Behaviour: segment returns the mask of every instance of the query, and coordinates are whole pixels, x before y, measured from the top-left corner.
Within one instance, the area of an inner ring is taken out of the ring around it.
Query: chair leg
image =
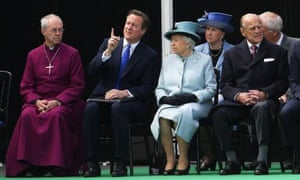
[[[131,127],[129,127],[129,132],[128,130],[129,134],[129,164],[130,172],[130,176],[133,176],[134,172],[133,167],[133,145],[132,134],[131,130],[132,131]],[[144,139],[146,154],[148,163],[150,166],[150,149],[148,137],[147,133],[145,132],[144,136],[143,134]]]
[[[129,127],[129,132],[128,130],[129,134],[129,162],[130,172],[130,176],[133,176],[133,148],[131,132],[131,127]]]
[[[211,142],[212,148],[216,150],[216,157],[215,157],[218,164],[219,169],[222,169],[222,158],[221,151],[214,133],[214,129],[210,130],[210,126],[202,126],[205,127],[206,133],[208,136],[208,140],[210,144]],[[200,173],[200,160],[201,162],[200,152],[201,142],[199,134],[200,129],[198,129],[197,134],[196,143],[197,149],[196,153],[197,159],[197,166],[196,170],[199,175]]]
[[[216,160],[217,160],[219,169],[223,169],[222,159],[222,155],[220,145],[219,147],[218,141],[216,137],[214,131],[215,133],[213,126],[212,129],[213,127],[213,132],[211,133],[209,133],[211,140],[212,140],[214,149],[216,149],[217,153],[215,154],[217,155]]]
[[[198,128],[196,135],[197,136],[196,139],[196,151],[197,165],[197,169],[196,167],[197,174],[200,174],[200,157],[201,159],[200,154],[200,145],[201,147],[200,143],[199,130],[201,128]]]
[[[149,166],[150,164],[150,149],[149,142],[147,134],[145,134],[144,137],[145,146],[146,154],[148,162]]]
[[[293,171],[296,167],[296,164],[297,154],[295,149],[293,149],[293,153],[292,166]]]

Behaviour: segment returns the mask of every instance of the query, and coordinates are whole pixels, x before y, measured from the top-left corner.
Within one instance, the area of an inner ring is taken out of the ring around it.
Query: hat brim
[[[225,32],[229,33],[234,32],[234,27],[231,25],[226,23],[215,21],[203,20],[199,22],[200,26],[203,27],[210,26],[218,28],[225,31]]]
[[[193,32],[186,32],[179,30],[173,30],[169,31],[164,34],[165,38],[168,38],[166,39],[171,40],[171,36],[175,34],[183,35],[191,38],[196,42],[194,43],[199,43],[201,40],[200,36],[197,34]]]

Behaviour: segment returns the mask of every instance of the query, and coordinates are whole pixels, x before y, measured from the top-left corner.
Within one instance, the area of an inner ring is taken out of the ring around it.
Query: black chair
[[[134,151],[133,146],[137,144],[144,143],[145,147],[147,162],[148,166],[150,162],[150,150],[148,137],[149,135],[149,131],[146,129],[150,129],[149,128],[148,124],[142,123],[130,123],[128,129],[129,127],[129,162],[130,174],[132,177],[134,173],[133,171],[134,167],[133,169]],[[134,141],[134,137],[137,135],[139,138],[141,135],[142,133],[143,139],[144,140],[138,140]],[[137,134],[134,133],[136,132]]]
[[[11,82],[12,76],[11,72],[3,70],[0,70],[0,145],[1,157],[0,162],[3,162],[4,160],[6,149],[8,142],[8,132],[9,134],[8,125],[8,120],[9,122],[8,114],[9,104],[10,94]]]
[[[249,150],[246,145],[250,145],[250,150],[255,154],[251,154],[256,156],[258,148],[257,136],[256,135],[254,120],[250,117],[248,117],[243,121],[242,121],[237,124],[233,125],[233,130],[234,138],[236,142],[238,150],[239,159],[244,170],[245,168],[245,156],[249,156]],[[271,166],[272,160],[272,152],[273,154],[272,148],[274,145],[278,146],[279,144],[283,144],[282,141],[280,130],[275,120],[272,124],[271,129],[271,138],[272,140],[269,147],[268,162],[269,167]],[[283,156],[279,155],[279,160],[281,172],[285,172],[285,170],[283,166]],[[276,142],[273,141],[276,140]]]
[[[219,168],[222,168],[222,162],[220,154],[217,152],[219,152],[219,148],[217,140],[215,135],[214,130],[211,119],[208,117],[204,118],[199,120],[199,128],[196,134],[196,153],[197,163],[196,170],[199,175],[200,173],[200,169],[201,159],[200,155],[201,143],[209,143],[211,144],[213,149],[216,150],[216,160],[218,163]],[[218,69],[214,68],[214,73],[215,71],[217,85],[216,89],[218,90],[219,88],[220,72]],[[217,105],[219,100],[219,92],[216,92],[216,93],[213,99],[213,105]],[[207,138],[205,139],[201,139],[200,134],[200,128],[204,128]]]
[[[201,120],[200,121],[200,127],[197,132],[196,135],[196,160],[197,158],[196,169],[197,173],[200,174],[201,168],[200,170],[201,162],[201,144],[206,143],[208,143],[212,145],[212,149],[217,153],[215,155],[218,157],[215,157],[219,168],[222,168],[222,162],[220,154],[218,153],[220,148],[219,148],[217,140],[215,135],[213,126],[211,121],[210,118],[206,118]],[[206,139],[200,137],[200,130],[201,128],[205,131],[207,138],[204,138]],[[215,167],[212,169],[210,170],[215,170]]]
[[[129,146],[128,145],[129,153],[129,171],[130,176],[134,176],[134,146],[139,144],[143,144],[145,145],[146,159],[148,166],[150,163],[150,147],[148,137],[149,139],[150,132],[149,125],[152,120],[155,110],[153,107],[153,103],[154,103],[152,99],[148,99],[146,107],[147,109],[147,113],[144,118],[147,118],[145,122],[146,123],[138,122],[132,122],[128,124]],[[102,124],[101,126],[102,132],[100,136],[99,143],[103,143],[108,144],[110,148],[107,148],[111,150],[113,149],[112,141],[113,141],[111,132],[112,132],[110,125],[106,124]],[[113,158],[107,158],[110,162],[110,170],[112,173],[112,168],[114,163],[112,159]],[[112,152],[108,152],[111,157],[112,157]]]

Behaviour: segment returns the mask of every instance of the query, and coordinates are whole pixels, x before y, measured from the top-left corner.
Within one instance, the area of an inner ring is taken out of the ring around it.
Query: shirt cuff
[[[237,97],[241,94],[240,93],[241,92],[236,93],[233,99],[234,101],[238,101]]]
[[[132,93],[128,90],[127,91],[129,95],[129,97],[134,97]]]
[[[111,55],[109,56],[105,56],[105,50],[102,55],[102,62],[106,62],[110,57],[111,59]]]

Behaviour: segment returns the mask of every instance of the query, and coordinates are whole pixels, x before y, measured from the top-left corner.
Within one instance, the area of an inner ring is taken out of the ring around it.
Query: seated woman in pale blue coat
[[[171,41],[171,46],[173,53],[164,59],[159,79],[158,85],[155,91],[157,102],[159,106],[151,125],[151,130],[154,137],[157,141],[160,140],[166,154],[166,163],[164,171],[164,175],[179,174],[188,174],[190,166],[188,156],[188,151],[189,143],[199,127],[199,120],[208,116],[208,114],[212,106],[212,99],[216,92],[216,80],[211,59],[211,57],[203,53],[194,51],[195,43],[200,41],[200,36],[196,33],[200,25],[195,22],[184,21],[175,24],[175,27],[166,33],[165,37]],[[172,134],[173,129],[178,143],[180,155],[177,165],[173,147]]]

